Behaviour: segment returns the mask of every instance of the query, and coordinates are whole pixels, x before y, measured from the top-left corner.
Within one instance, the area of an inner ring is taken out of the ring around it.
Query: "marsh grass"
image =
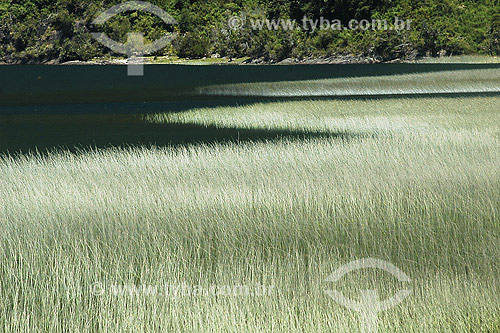
[[[480,69],[476,70],[449,71],[439,72],[404,74],[381,76],[359,77],[340,78],[316,80],[248,83],[219,85],[200,87],[196,90],[199,95],[236,96],[296,97],[301,96],[359,96],[382,95],[409,95],[414,94],[419,95],[428,94],[500,92],[500,69]]]
[[[439,98],[356,101],[319,101],[258,104],[236,108],[198,109],[183,113],[143,116],[144,122],[193,124],[221,128],[279,129],[352,133],[349,140],[336,137],[270,140],[265,142],[199,144],[173,148],[149,148],[98,150],[80,154],[58,152],[48,155],[4,156],[0,161],[0,314],[5,331],[61,331],[294,332],[357,332],[358,316],[326,297],[325,289],[338,289],[356,300],[361,289],[377,288],[385,298],[403,287],[412,289],[412,295],[400,305],[380,315],[381,332],[491,332],[499,330],[500,299],[499,266],[500,157],[498,129],[500,99],[495,97],[449,99]],[[208,297],[114,296],[108,291],[99,296],[91,293],[94,283],[113,284],[274,285],[274,293],[265,297]],[[331,272],[351,260],[369,257],[390,261],[411,277],[409,286],[396,282],[390,275],[371,270],[358,271],[335,284],[324,282]]]

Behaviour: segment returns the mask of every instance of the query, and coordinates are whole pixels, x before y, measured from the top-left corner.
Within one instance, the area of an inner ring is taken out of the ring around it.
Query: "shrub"
[[[177,53],[179,57],[188,58],[200,58],[204,57],[208,55],[210,50],[210,40],[206,37],[196,32],[188,32],[177,38],[176,45]]]

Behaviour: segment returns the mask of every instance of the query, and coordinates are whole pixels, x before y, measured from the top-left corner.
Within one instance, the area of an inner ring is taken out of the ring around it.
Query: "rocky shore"
[[[279,61],[273,61],[262,58],[242,58],[234,59],[212,55],[212,56],[199,59],[173,58],[171,57],[145,57],[141,60],[146,64],[151,65],[157,64],[202,65],[304,65],[327,64],[366,64],[389,63],[413,63],[417,62],[458,63],[500,63],[499,57],[475,56],[443,56],[434,58],[430,57],[419,58],[413,57],[411,59],[401,58],[385,61],[378,57],[374,57],[347,55],[339,55],[324,57],[313,57],[301,59],[293,58],[289,58]],[[52,60],[43,62],[34,62],[28,64],[45,65],[128,65],[127,59],[121,58],[104,58],[86,61],[76,60],[62,63],[56,60]],[[0,65],[18,65],[22,63],[12,63],[0,61]]]
[[[200,64],[204,63],[209,64],[228,64],[251,65],[279,65],[316,64],[367,64],[382,63],[383,61],[375,58],[355,56],[349,55],[343,56],[336,56],[317,58],[310,58],[302,59],[288,58],[281,61],[270,61],[263,58],[229,59],[231,58],[220,58],[216,61],[211,60],[215,58],[191,59],[178,59],[174,60],[162,59],[144,58],[143,60],[145,64],[188,64],[193,63]],[[127,59],[107,59],[105,60],[78,61],[71,61],[58,64],[59,65],[127,65]],[[400,60],[390,61],[392,62],[401,62],[404,60]],[[56,63],[44,63],[50,65],[56,65]]]

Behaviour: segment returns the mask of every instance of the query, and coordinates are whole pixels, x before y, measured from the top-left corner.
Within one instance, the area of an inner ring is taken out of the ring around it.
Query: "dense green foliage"
[[[263,57],[269,60],[279,60],[290,57],[300,58],[347,54],[370,57],[381,60],[443,54],[500,54],[500,2],[496,0],[427,0],[423,1],[407,0],[328,0],[322,1],[300,0],[285,1],[257,0],[212,1],[194,0],[151,0],[152,3],[164,9],[180,23],[174,29],[180,34],[172,45],[162,50],[158,54],[193,58],[216,54],[229,57]],[[101,29],[117,40],[125,41],[129,31],[142,31],[148,40],[154,40],[170,29],[161,20],[152,15],[137,12],[118,15],[101,27],[94,27],[91,22],[99,13],[121,1],[43,0],[0,0],[0,60],[8,62],[32,62],[80,60],[111,54],[109,50],[94,41],[89,32]],[[267,28],[255,31],[249,23],[251,19],[293,19],[300,23],[304,16],[314,19],[321,17],[341,20],[344,25],[351,19],[387,19],[391,24],[395,17],[413,21],[411,30],[366,30],[317,30],[313,32],[298,29],[273,31]],[[230,29],[229,18],[235,15],[247,18],[242,29]]]

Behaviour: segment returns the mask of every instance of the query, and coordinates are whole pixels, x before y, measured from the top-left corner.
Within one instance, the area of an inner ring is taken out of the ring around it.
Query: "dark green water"
[[[195,87],[217,84],[225,84],[251,82],[269,82],[364,76],[384,75],[472,69],[500,68],[500,64],[376,64],[374,65],[307,65],[285,66],[200,66],[160,65],[146,66],[144,77],[127,77],[125,66],[0,66],[0,112],[4,113],[10,110],[2,106],[35,105],[89,103],[133,103],[170,101],[181,102],[187,100],[203,104],[204,100],[193,100]],[[113,109],[102,109],[106,112],[114,112]]]
[[[216,97],[198,96],[195,92],[196,88],[208,85],[253,82],[269,82],[414,73],[457,70],[500,68],[500,64],[379,64],[375,65],[306,65],[284,66],[200,66],[160,65],[146,66],[144,77],[127,77],[127,66],[0,66],[0,153],[28,152],[35,150],[43,151],[63,148],[72,150],[121,146],[197,144],[230,141],[267,140],[279,137],[302,137],[324,135],[323,133],[301,133],[262,131],[250,131],[238,128],[222,129],[191,126],[148,124],[140,120],[136,114],[163,112],[179,112],[196,107],[211,107],[275,101],[285,99]]]

